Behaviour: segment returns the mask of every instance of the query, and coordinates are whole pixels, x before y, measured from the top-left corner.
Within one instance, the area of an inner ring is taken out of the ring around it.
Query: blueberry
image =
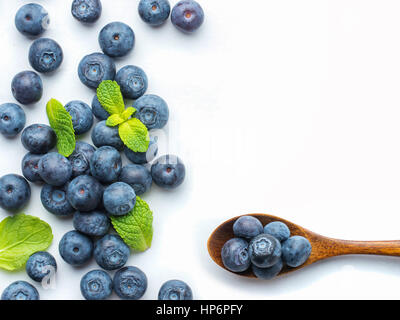
[[[129,26],[124,23],[120,22],[113,22],[108,24],[101,30],[98,38],[99,44],[103,52],[107,55],[111,57],[121,57],[126,55],[133,49],[135,42],[135,35],[133,31]]]
[[[134,190],[129,184],[122,182],[115,182],[106,188],[103,194],[103,202],[104,206],[108,213],[112,215],[119,216],[124,215],[128,213],[134,208],[136,201],[136,195]]]
[[[99,266],[106,270],[115,270],[120,268],[125,265],[130,255],[130,249],[123,241],[119,236],[110,234],[104,236],[95,243],[94,257]]]
[[[55,41],[51,39],[45,38],[41,38],[34,41],[31,46],[29,52],[29,60],[30,64],[37,72],[46,73],[54,71],[59,68],[63,60],[63,52],[59,44]]]
[[[0,133],[7,137],[12,137],[16,136],[20,132],[21,132],[24,127],[26,122],[26,118],[24,110],[18,105],[13,103],[8,103],[0,105]]]
[[[301,236],[292,236],[282,244],[282,257],[284,261],[288,266],[293,267],[297,267],[305,263],[309,257],[311,253],[312,248],[310,242],[305,238]]]
[[[22,104],[31,104],[37,102],[41,99],[43,92],[43,84],[41,79],[39,75],[32,71],[22,71],[15,76],[12,81],[11,87],[12,93],[15,99]]]
[[[90,162],[90,167],[92,176],[104,183],[111,183],[117,180],[119,176],[122,169],[122,162],[121,157],[119,153],[115,148],[108,146],[103,146],[96,150]]]
[[[93,116],[91,108],[85,103],[81,101],[70,101],[65,107],[65,108],[71,116],[74,130],[76,135],[80,135],[85,133],[89,131],[93,124]]]
[[[274,237],[268,234],[260,234],[252,239],[249,244],[249,254],[251,262],[258,267],[263,268],[271,267],[278,262],[281,257],[281,245],[279,241]]]
[[[80,79],[83,84],[89,87],[94,88],[98,87],[102,81],[107,80],[114,80],[116,72],[116,67],[114,61],[109,57],[101,53],[94,53],[84,57],[81,61],[78,68],[78,74]]]
[[[204,20],[204,13],[201,7],[196,1],[192,0],[182,0],[177,3],[172,10],[171,17],[172,24],[181,31],[188,33],[194,32],[196,30],[203,24]]]
[[[185,177],[185,167],[181,159],[176,156],[172,155],[165,155],[160,157],[152,164],[151,168],[151,172],[154,183],[161,187],[165,189],[172,189],[177,187],[182,184]]]
[[[113,281],[113,286],[114,290],[118,296],[122,299],[127,300],[138,300],[143,296],[147,289],[147,277],[139,268],[130,266],[122,268],[115,273]]]
[[[29,283],[25,281],[16,281],[9,285],[3,292],[1,298],[1,300],[40,300],[39,295],[39,294],[36,288]]]
[[[102,200],[103,187],[96,179],[91,176],[87,175],[82,175],[73,179],[69,184],[67,191],[67,198],[70,203],[76,210],[83,211],[91,211],[97,208],[99,204]]]
[[[132,65],[128,65],[119,70],[116,75],[115,80],[119,85],[124,98],[131,99],[137,99],[143,95],[146,91],[148,86],[148,80],[147,76],[144,71],[140,68]]]
[[[30,198],[31,194],[31,189],[29,183],[22,176],[14,174],[8,174],[0,177],[0,205],[3,209],[13,211],[17,211],[23,208],[28,202]]]
[[[90,174],[90,161],[96,149],[91,145],[87,143],[79,140],[76,144],[74,152],[68,157],[72,167],[72,177],[74,178],[80,175],[86,175]]]
[[[84,275],[81,280],[80,285],[80,289],[83,297],[87,300],[104,300],[108,298],[112,293],[112,280],[109,274],[102,270],[92,270]]]
[[[25,148],[32,153],[37,154],[42,154],[46,153],[50,150],[55,146],[57,142],[57,138],[55,133],[51,127],[47,125],[43,124],[34,124],[25,128],[22,133],[21,138],[22,143]]]
[[[257,218],[250,216],[242,216],[236,220],[233,226],[233,230],[235,237],[242,237],[248,239],[250,239],[262,233],[263,233],[263,227],[261,223]]]
[[[41,178],[48,184],[55,186],[61,186],[68,182],[71,177],[72,173],[72,167],[68,159],[62,155],[56,152],[51,152],[43,155],[38,164],[39,168],[38,171]]]
[[[156,137],[150,137],[150,140],[148,150],[145,152],[135,152],[133,151],[127,147],[124,148],[124,152],[128,159],[132,162],[136,164],[144,164],[150,162],[154,159],[158,152],[158,148],[157,139]]]
[[[48,275],[52,275],[57,271],[57,266],[55,258],[49,253],[44,251],[40,251],[35,253],[30,256],[26,264],[26,271],[29,277],[35,281],[40,282]]]
[[[73,223],[75,229],[87,235],[92,236],[104,236],[108,231],[110,227],[110,220],[108,216],[102,211],[95,210],[90,212],[82,212],[78,211],[74,214]]]
[[[170,4],[168,0],[140,0],[138,8],[139,15],[144,22],[150,25],[154,26],[158,26],[164,23],[168,19],[171,9]]]
[[[248,251],[249,243],[243,239],[239,238],[232,238],[225,243],[221,251],[221,255],[222,261],[225,267],[230,270],[234,272],[242,272],[248,269],[251,263]]]
[[[93,23],[97,21],[100,17],[102,12],[102,5],[100,1],[101,0],[74,0],[72,4],[71,11],[72,14],[74,18],[81,22],[88,23]]]
[[[31,3],[23,6],[19,9],[15,17],[15,24],[18,31],[27,36],[38,36],[45,32],[49,25],[50,20],[48,13],[41,5],[35,3]]]
[[[260,268],[254,265],[252,265],[252,270],[254,274],[257,278],[265,280],[269,280],[273,278],[278,275],[281,271],[283,267],[283,264],[282,259],[279,259],[277,263],[270,267],[264,268]]]
[[[92,131],[91,136],[93,143],[96,147],[109,146],[113,147],[116,149],[121,151],[124,147],[124,144],[121,139],[119,135],[118,126],[111,127],[106,125],[106,120],[98,122]]]
[[[41,201],[44,208],[51,213],[57,216],[68,216],[73,215],[74,209],[68,201],[67,196],[68,183],[63,186],[57,187],[46,184],[42,187],[41,194]]]
[[[150,171],[145,167],[141,165],[134,164],[130,164],[123,167],[120,175],[119,180],[128,184],[132,187],[137,195],[141,195],[148,191],[151,187],[152,183],[152,179]]]
[[[156,95],[147,94],[141,97],[134,102],[133,107],[137,110],[136,117],[147,126],[148,129],[160,129],[164,127],[168,121],[169,117],[169,111],[167,103],[163,99]]]
[[[101,121],[102,120],[107,120],[107,119],[110,115],[102,106],[99,101],[97,97],[97,93],[96,95],[94,95],[92,102],[92,112],[97,119]]]
[[[183,281],[179,280],[169,280],[162,285],[159,291],[158,298],[158,300],[193,300],[193,296],[191,288]]]
[[[75,266],[83,265],[85,263],[89,261],[93,254],[93,243],[91,239],[87,236],[77,231],[69,231],[64,235],[59,243],[59,252],[64,261],[69,264]]]
[[[286,224],[277,220],[266,225],[263,232],[271,235],[278,239],[281,243],[282,242],[286,240],[290,237],[290,231]]]
[[[33,182],[43,182],[43,180],[40,176],[38,171],[39,167],[38,164],[42,156],[37,154],[27,153],[24,157],[21,164],[21,167],[23,175],[28,181]]]

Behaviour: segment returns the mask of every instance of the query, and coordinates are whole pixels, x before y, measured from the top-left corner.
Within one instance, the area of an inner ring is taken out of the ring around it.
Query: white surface
[[[148,275],[149,287],[144,298],[153,299],[164,281],[174,278],[187,280],[198,299],[357,298],[399,298],[400,260],[396,258],[374,257],[349,257],[332,259],[286,277],[269,282],[245,280],[222,270],[209,259],[206,247],[207,237],[220,222],[237,215],[254,212],[271,213],[288,219],[324,235],[361,240],[399,239],[400,205],[400,59],[399,1],[345,0],[286,0],[278,1],[200,0],[207,16],[204,25],[197,33],[189,36],[176,31],[170,22],[156,30],[142,23],[137,13],[138,0],[103,0],[103,16],[93,27],[84,26],[72,18],[70,11],[71,0],[56,1],[36,0],[47,8],[51,17],[50,29],[44,35],[58,41],[64,49],[65,61],[55,75],[43,76],[45,91],[41,103],[25,108],[29,124],[46,121],[45,104],[52,96],[65,103],[76,98],[91,103],[93,92],[80,83],[76,70],[81,57],[98,50],[97,33],[107,23],[118,19],[132,26],[136,34],[136,46],[131,55],[117,61],[118,68],[130,63],[141,66],[149,76],[149,92],[163,96],[170,106],[169,149],[183,158],[187,166],[187,180],[175,192],[165,192],[155,187],[144,197],[154,211],[154,239],[152,248],[145,253],[132,255],[128,264],[140,267]],[[0,52],[0,102],[14,101],[10,91],[11,78],[18,72],[30,68],[27,55],[31,41],[18,33],[14,26],[13,17],[18,8],[29,1],[4,1],[0,2],[1,47]],[[79,282],[84,273],[97,267],[94,261],[84,268],[73,268],[63,262],[58,253],[58,242],[65,232],[72,229],[71,220],[60,220],[45,211],[40,204],[40,187],[33,187],[32,198],[25,212],[41,217],[52,225],[55,237],[51,250],[59,264],[56,290],[39,290],[43,299],[80,299]],[[18,138],[10,141],[0,137],[0,174],[20,173],[20,162],[25,152]],[[24,271],[13,273],[0,271],[0,291],[16,279],[28,279]],[[0,219],[8,214],[1,210]]]

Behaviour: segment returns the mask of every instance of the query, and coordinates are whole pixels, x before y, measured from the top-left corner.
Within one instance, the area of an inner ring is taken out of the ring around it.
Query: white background
[[[221,269],[210,260],[206,247],[207,237],[219,223],[236,215],[255,212],[273,213],[327,236],[361,240],[400,239],[400,195],[400,5],[399,1],[345,0],[252,0],[200,0],[206,15],[204,26],[194,35],[183,35],[168,22],[160,28],[151,28],[142,22],[137,13],[138,0],[103,0],[103,16],[94,26],[82,26],[70,13],[71,0],[36,0],[49,10],[51,21],[50,28],[44,35],[57,40],[64,49],[65,59],[60,69],[51,76],[43,75],[44,95],[40,103],[26,107],[27,125],[38,122],[47,123],[44,104],[52,97],[66,103],[77,98],[90,103],[94,92],[80,84],[76,69],[82,56],[99,50],[97,34],[106,23],[118,20],[130,24],[136,33],[136,47],[130,55],[117,61],[118,68],[128,64],[142,66],[149,78],[149,92],[162,96],[170,106],[169,151],[180,155],[187,165],[187,180],[177,191],[166,192],[155,187],[144,197],[154,211],[154,238],[152,248],[144,253],[132,255],[128,264],[140,267],[148,276],[149,286],[144,299],[155,299],[161,283],[174,277],[189,282],[197,299],[256,299],[399,298],[400,260],[395,258],[356,256],[331,259],[270,282],[243,279]],[[14,102],[10,89],[11,78],[18,72],[30,68],[27,57],[31,41],[17,32],[13,20],[17,9],[28,1],[12,1],[0,0],[0,102]],[[50,251],[57,258],[59,269],[55,291],[39,289],[42,299],[80,299],[79,281],[84,273],[97,267],[95,262],[82,268],[73,268],[62,261],[58,253],[58,242],[64,233],[72,229],[71,219],[60,220],[45,211],[40,204],[40,187],[35,186],[26,213],[38,216],[51,224],[55,236]],[[20,173],[20,162],[25,152],[18,137],[12,141],[0,137],[0,174]],[[28,278],[24,271],[12,273],[0,271],[0,291],[13,281]],[[7,212],[0,210],[0,219],[8,216]],[[90,134],[82,138],[90,142]]]

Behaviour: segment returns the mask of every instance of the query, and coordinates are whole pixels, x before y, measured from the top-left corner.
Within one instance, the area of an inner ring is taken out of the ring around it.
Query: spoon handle
[[[380,255],[393,256],[400,256],[400,240],[386,241],[353,241],[334,239],[330,239],[326,244],[325,250],[328,251],[329,256],[333,256],[353,254]]]

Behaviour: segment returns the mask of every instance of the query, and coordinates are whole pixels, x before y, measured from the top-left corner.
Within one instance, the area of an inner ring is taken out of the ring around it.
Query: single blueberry
[[[111,183],[117,180],[119,176],[122,169],[122,162],[121,157],[119,153],[115,148],[108,146],[103,146],[96,150],[90,162],[90,167],[92,176],[104,183]]]
[[[136,201],[136,195],[134,190],[129,184],[122,182],[115,182],[109,186],[104,190],[103,197],[103,203],[105,208],[108,213],[112,215],[119,216],[124,215],[128,213],[134,208]]]
[[[271,235],[278,239],[281,243],[282,242],[286,240],[290,237],[290,231],[286,224],[277,220],[266,225],[263,232]]]
[[[281,257],[281,245],[279,241],[274,237],[268,234],[260,234],[252,239],[249,244],[249,254],[251,262],[258,267],[263,268],[271,267],[278,262]]]
[[[65,104],[65,108],[71,116],[74,130],[76,135],[80,135],[85,133],[89,131],[93,124],[93,116],[91,108],[85,103],[81,101],[75,101],[68,102],[66,106]]]
[[[55,146],[57,142],[57,138],[55,133],[51,127],[47,125],[43,124],[34,124],[25,128],[22,133],[21,138],[22,143],[25,148],[32,153],[37,154],[42,154],[46,153],[50,150]]]
[[[277,263],[270,267],[264,268],[260,268],[254,265],[252,265],[252,270],[254,274],[257,278],[265,280],[269,280],[273,278],[278,275],[281,271],[283,267],[283,264],[282,259],[279,259]]]
[[[113,147],[120,151],[124,148],[124,144],[121,139],[119,135],[118,126],[111,127],[106,125],[106,120],[97,123],[92,131],[91,136],[93,143],[96,147],[109,146]]]
[[[129,65],[122,68],[118,71],[116,75],[115,80],[119,85],[124,98],[129,99],[137,99],[143,95],[146,91],[148,86],[148,80],[147,76],[144,71],[140,67]]]
[[[103,108],[98,99],[97,94],[93,96],[92,103],[92,112],[97,119],[101,121],[103,120],[107,120],[107,118],[111,115]]]
[[[80,285],[80,289],[83,297],[87,300],[104,300],[108,298],[112,293],[112,289],[113,285],[112,280],[109,274],[102,270],[92,270],[84,275],[81,280]]]
[[[16,281],[9,285],[3,292],[1,298],[1,300],[40,300],[39,295],[39,294],[36,288],[29,283],[25,281]]]
[[[74,214],[73,221],[74,228],[80,232],[90,236],[104,236],[108,231],[110,227],[111,223],[109,217],[102,211],[97,210],[89,212],[82,212],[78,211]]]
[[[74,18],[81,22],[88,23],[93,23],[97,21],[100,17],[102,12],[102,5],[100,0],[74,0],[72,4],[71,11],[72,14]]]
[[[225,267],[231,271],[236,272],[242,272],[248,269],[251,263],[248,251],[249,244],[246,240],[239,238],[232,238],[225,243],[221,251],[221,255],[222,261]]]
[[[182,0],[177,3],[173,8],[171,14],[171,20],[173,25],[181,31],[184,32],[189,33],[193,32],[199,28],[203,24],[204,20],[204,13],[202,8],[196,1],[192,0]]]
[[[38,164],[42,156],[42,155],[35,154],[28,152],[24,157],[21,164],[21,167],[23,175],[28,181],[33,182],[43,182],[43,180],[40,176],[38,170],[39,172],[39,168]]]
[[[29,277],[35,281],[40,282],[47,276],[50,275],[50,276],[54,275],[57,269],[56,259],[49,253],[44,251],[40,251],[31,255],[28,260],[26,264],[26,271]]]
[[[31,46],[29,52],[29,60],[30,64],[37,72],[46,73],[54,71],[59,68],[63,60],[63,52],[59,44],[55,41],[51,39],[47,38],[41,38],[34,41]]]
[[[67,191],[69,182],[63,186],[57,187],[46,184],[42,187],[41,194],[41,201],[44,208],[51,213],[57,216],[69,216],[74,213],[74,209],[69,202],[67,198]]]
[[[309,257],[312,251],[312,247],[308,239],[301,236],[292,236],[287,240],[282,243],[282,257],[285,263],[290,267],[297,267],[305,263]]]
[[[98,39],[100,47],[105,54],[111,57],[121,57],[126,55],[133,49],[135,42],[135,35],[133,31],[129,26],[124,23],[120,22],[111,22],[104,27],[100,32]]]
[[[39,167],[38,170],[40,177],[48,184],[55,186],[61,186],[67,183],[71,177],[72,173],[72,167],[68,159],[62,155],[56,152],[51,152],[42,156],[38,164]]]
[[[31,3],[23,6],[17,11],[15,18],[15,25],[19,32],[27,36],[38,36],[45,32],[49,25],[50,21],[48,13],[41,5],[35,3]]]
[[[86,175],[90,174],[90,161],[96,149],[91,145],[85,142],[81,141],[77,141],[74,152],[68,157],[72,167],[72,177],[74,178],[80,175]]]
[[[87,86],[95,89],[99,86],[102,81],[107,80],[114,80],[116,72],[116,67],[114,61],[108,56],[104,54],[100,53],[94,53],[84,57],[81,61],[78,67],[78,74],[80,79],[83,84]]]
[[[39,75],[32,71],[23,71],[14,76],[12,81],[11,86],[12,93],[15,99],[22,104],[30,104],[38,102],[41,98],[43,93],[43,84],[41,79]]]
[[[114,290],[118,296],[122,299],[127,300],[138,300],[143,296],[147,289],[147,278],[145,274],[139,268],[130,266],[122,268],[115,273],[113,281],[113,286]]]
[[[85,263],[89,261],[93,254],[93,243],[91,239],[87,236],[77,231],[69,231],[64,235],[59,243],[59,252],[64,261],[69,264],[75,266],[83,265]]]
[[[183,183],[185,176],[185,167],[181,159],[174,155],[165,155],[160,157],[152,164],[151,169],[152,178],[155,184],[162,188],[167,189],[172,189],[177,187]]]
[[[164,23],[168,19],[171,9],[170,4],[168,0],[140,0],[138,8],[139,15],[144,22],[150,25],[154,26],[158,26]]]
[[[68,185],[67,194],[67,198],[71,205],[77,210],[86,212],[91,211],[97,208],[102,201],[103,187],[96,179],[91,176],[87,175],[80,175],[72,180]]]
[[[236,220],[233,226],[233,230],[235,237],[242,237],[248,239],[250,239],[262,233],[263,233],[263,227],[261,223],[257,218],[250,216],[242,216]]]
[[[179,280],[169,280],[162,285],[159,291],[158,298],[158,300],[193,300],[193,296],[191,288],[183,281]]]
[[[0,207],[6,210],[13,211],[17,211],[23,208],[28,202],[30,198],[31,194],[31,189],[29,184],[24,177],[14,174],[8,174],[0,177]]]
[[[130,249],[123,241],[119,236],[111,234],[104,236],[95,243],[94,253],[94,257],[99,266],[106,270],[115,270],[120,268],[125,265],[130,255]]]
[[[150,140],[148,150],[145,152],[135,152],[130,149],[127,147],[124,148],[124,152],[128,159],[132,162],[136,164],[145,164],[152,161],[154,159],[158,152],[158,148],[157,137],[150,137]]]
[[[128,184],[132,187],[137,195],[141,195],[150,190],[152,183],[152,179],[150,171],[145,167],[141,165],[134,164],[130,164],[123,167],[120,175],[119,180]]]
[[[142,96],[133,103],[133,106],[137,111],[135,115],[142,123],[146,125],[148,129],[160,129],[164,127],[168,121],[169,117],[169,111],[167,103],[163,99],[156,95],[147,94]]]
[[[0,133],[7,137],[12,137],[16,136],[20,132],[21,132],[25,125],[26,121],[26,116],[24,111],[19,105],[12,103],[8,103],[0,105]]]

